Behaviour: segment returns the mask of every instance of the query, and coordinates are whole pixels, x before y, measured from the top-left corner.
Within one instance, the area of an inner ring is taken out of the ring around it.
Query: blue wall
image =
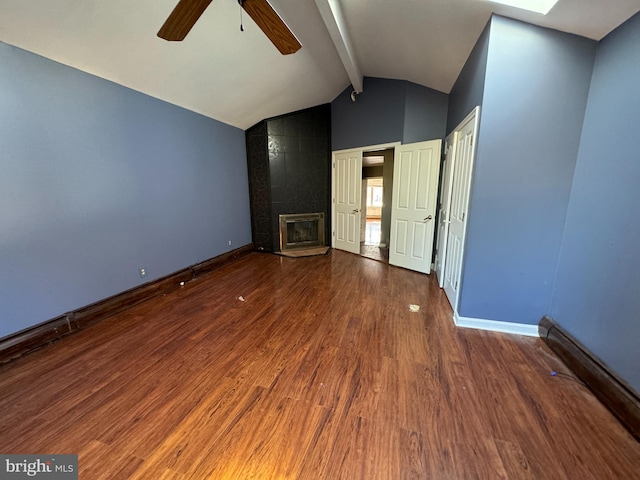
[[[489,42],[489,35],[491,22],[489,22],[479,38],[458,77],[449,95],[449,100],[446,133],[447,135],[455,129],[476,106],[481,106],[483,101]]]
[[[556,268],[595,54],[596,41],[534,26],[494,15],[491,21],[480,130],[471,198],[459,312],[460,316],[535,325],[549,309]]]
[[[636,129],[640,121],[640,13],[603,40],[598,49],[567,217],[551,312],[552,317],[640,392],[640,229],[640,158]]]
[[[7,45],[0,43],[0,338],[153,279],[251,242],[245,144],[243,131]],[[146,267],[149,276],[139,279],[138,267]]]
[[[402,143],[406,144],[435,139],[444,139],[446,135],[446,122],[448,107],[448,95],[438,91],[410,82],[405,82],[405,103],[403,132]]]
[[[364,77],[363,91],[357,98],[356,102],[352,102],[350,98],[352,88],[345,89],[331,104],[332,140],[332,150],[337,150],[395,142],[408,143],[443,138],[446,125],[448,95],[407,81]]]

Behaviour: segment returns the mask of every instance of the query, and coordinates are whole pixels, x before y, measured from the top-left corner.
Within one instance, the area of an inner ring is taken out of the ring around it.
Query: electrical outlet
[[[232,245],[232,241],[230,239],[228,242],[229,247],[230,246]]]
[[[142,266],[139,270],[139,274],[141,278],[147,277],[146,276],[146,269],[143,267]]]

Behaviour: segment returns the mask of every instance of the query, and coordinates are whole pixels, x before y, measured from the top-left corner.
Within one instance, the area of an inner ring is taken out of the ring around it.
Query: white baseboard
[[[479,329],[527,336],[538,337],[538,326],[534,325],[514,323],[491,320],[471,318],[467,317],[460,317],[457,312],[454,312],[453,322],[457,327]]]

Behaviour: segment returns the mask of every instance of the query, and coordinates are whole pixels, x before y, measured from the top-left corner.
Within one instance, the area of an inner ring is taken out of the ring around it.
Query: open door
[[[450,212],[450,219],[445,260],[444,275],[444,290],[454,311],[457,311],[459,292],[462,270],[467,221],[467,215],[473,167],[475,156],[480,106],[476,107],[455,130],[457,132],[453,173],[452,194]]]
[[[333,166],[333,194],[334,228],[332,244],[333,248],[344,250],[356,254],[360,254],[361,204],[362,164],[362,150],[352,150],[334,153]]]
[[[367,179],[363,177],[361,185],[361,196],[360,219],[360,242],[361,244],[366,241],[366,237],[367,203]]]
[[[457,132],[453,131],[445,140],[445,152],[442,173],[439,204],[438,219],[438,228],[436,252],[435,269],[440,288],[444,287],[444,273],[450,217],[450,206],[452,194],[453,173],[454,167]]]
[[[438,183],[441,149],[441,139],[432,141],[403,145],[395,149],[392,210],[391,217],[391,231],[389,259],[390,264],[429,274],[431,269]]]

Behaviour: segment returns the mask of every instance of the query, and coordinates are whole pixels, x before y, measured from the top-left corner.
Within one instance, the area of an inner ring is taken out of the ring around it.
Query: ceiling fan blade
[[[213,0],[180,0],[179,2],[161,28],[158,32],[156,36],[169,41],[179,41],[183,40],[211,2]]]
[[[301,44],[277,13],[266,0],[241,0],[241,5],[247,13],[281,53],[285,55],[294,53],[301,48]]]

